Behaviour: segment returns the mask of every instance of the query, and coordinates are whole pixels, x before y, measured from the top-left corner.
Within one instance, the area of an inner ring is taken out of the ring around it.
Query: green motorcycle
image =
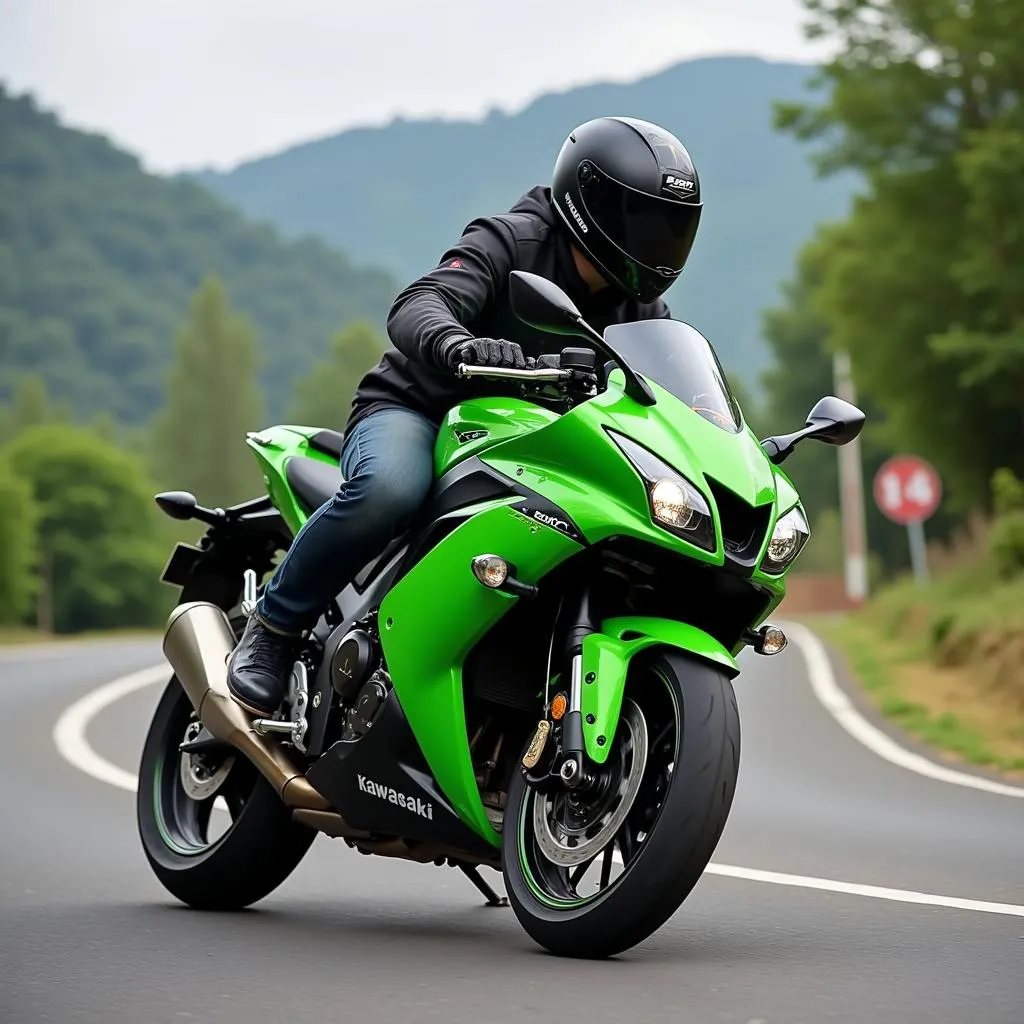
[[[858,436],[865,416],[839,398],[822,398],[800,430],[759,442],[746,425],[711,346],[692,326],[671,319],[629,323],[596,333],[557,285],[517,271],[508,282],[513,309],[529,329],[583,339],[525,370],[460,367],[465,377],[494,378],[493,392],[521,396],[470,398],[448,412],[437,439],[435,488],[415,527],[371,561],[323,613],[294,666],[282,712],[256,720],[229,698],[224,666],[277,554],[339,485],[340,434],[328,430],[282,425],[247,436],[267,482],[267,496],[226,509],[204,508],[185,491],[156,496],[165,513],[209,527],[197,546],[178,544],[161,579],[182,589],[164,636],[164,650],[174,674],[155,711],[142,754],[137,805],[140,836],[151,866],[168,891],[192,907],[233,909],[264,898],[292,872],[318,832],[363,852],[458,868],[496,905],[510,905],[533,940],[559,955],[605,958],[643,941],[675,912],[703,873],[727,821],[737,780],[741,732],[732,684],[743,647],[774,655],[787,644],[783,631],[764,622],[784,597],[786,576],[810,534],[797,492],[779,465],[805,437],[840,446]],[[479,872],[482,866],[501,871],[508,899],[500,897]]]

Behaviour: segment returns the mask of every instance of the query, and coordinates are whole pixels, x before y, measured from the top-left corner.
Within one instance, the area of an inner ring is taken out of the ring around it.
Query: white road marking
[[[966,910],[984,913],[1024,917],[1024,906],[940,895],[798,875],[712,863],[706,867],[706,873],[756,882],[824,891],[899,902]]]
[[[96,715],[110,705],[136,691],[169,679],[172,670],[167,664],[147,668],[105,684],[87,694],[65,709],[58,719],[53,730],[53,740],[62,757],[80,771],[110,785],[133,792],[137,790],[137,777],[103,758],[91,747],[86,737],[87,726]]]
[[[69,706],[59,717],[53,731],[53,738],[59,752],[72,766],[98,780],[135,793],[138,783],[137,776],[107,761],[92,749],[86,737],[86,729],[91,719],[110,705],[136,691],[169,679],[170,668],[163,664],[142,670],[100,686]],[[712,862],[705,868],[705,873],[749,881],[838,893],[890,901],[1020,917],[1024,917],[1024,906],[903,890],[743,867]],[[821,655],[827,663],[827,656],[822,648]],[[617,850],[614,858],[621,863]],[[791,631],[794,625],[788,624],[786,628]]]
[[[1024,788],[973,775],[940,765],[899,745],[889,736],[862,716],[836,682],[831,660],[823,644],[811,630],[799,623],[787,622],[783,628],[802,653],[813,692],[819,701],[845,731],[878,756],[900,767],[937,781],[1014,798],[1024,798]]]

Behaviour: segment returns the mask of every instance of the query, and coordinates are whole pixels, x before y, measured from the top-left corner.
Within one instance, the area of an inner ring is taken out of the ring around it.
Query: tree
[[[166,556],[151,483],[147,481],[140,460],[108,443],[89,429],[44,424],[21,432],[5,449],[13,473],[30,487],[38,513],[38,534],[42,569],[40,585],[40,626],[59,632],[156,624],[169,598],[157,579]]]
[[[0,408],[0,445],[24,429],[51,422],[68,420],[69,411],[65,403],[54,404],[50,399],[44,379],[36,375],[23,375],[18,382],[10,405]]]
[[[832,343],[828,324],[816,307],[816,298],[825,278],[831,256],[827,228],[806,246],[799,259],[795,279],[783,285],[784,304],[765,311],[763,331],[773,355],[772,366],[762,374],[765,398],[765,416],[771,432],[779,433],[797,427],[819,398],[835,393]],[[842,564],[841,534],[835,525],[840,510],[837,449],[813,441],[800,444],[783,466],[802,496],[815,538],[813,558],[801,556],[800,567]],[[858,404],[868,417],[860,440],[866,504],[865,512],[869,547],[889,572],[909,564],[905,532],[885,518],[873,503],[870,491],[873,476],[893,450],[887,440],[890,430],[883,413],[871,396],[858,395]],[[930,524],[930,533],[946,533],[953,522],[942,513]],[[836,544],[837,552],[827,551]]]
[[[309,373],[295,382],[293,398],[288,415],[292,422],[336,429],[343,427],[347,419],[352,399],[363,375],[378,362],[388,344],[386,339],[368,320],[359,320],[335,334],[331,340],[327,356],[314,366]]]
[[[1024,161],[1024,111],[1019,88],[1024,76],[1024,4],[1009,0],[806,0],[811,16],[808,35],[832,37],[838,44],[838,55],[823,68],[819,81],[832,87],[829,100],[821,106],[780,106],[778,125],[800,136],[826,143],[817,160],[823,174],[847,167],[862,173],[866,187],[848,220],[827,230],[819,241],[823,274],[813,302],[829,329],[831,343],[850,351],[859,389],[873,398],[885,414],[887,441],[932,459],[948,483],[952,504],[962,510],[990,500],[988,483],[994,468],[1004,465],[1019,472],[1024,466],[1022,403],[1024,396],[1024,208],[1019,183]]]
[[[30,609],[36,588],[37,526],[37,510],[33,500],[31,485],[17,476],[7,457],[0,459],[0,623],[20,623]]]
[[[14,96],[0,82],[0,401],[9,399],[22,373],[37,373],[46,380],[51,396],[71,402],[76,420],[110,412],[120,423],[147,424],[160,401],[169,343],[188,299],[203,274],[216,273],[225,281],[236,305],[254,320],[262,337],[280,342],[268,351],[263,380],[279,417],[287,399],[295,366],[306,369],[335,325],[366,315],[382,323],[399,285],[386,271],[354,266],[345,255],[312,238],[286,240],[265,223],[255,223],[187,177],[147,175],[134,157],[115,148],[106,138],[67,128],[27,96]]]
[[[153,463],[157,480],[169,487],[191,490],[205,504],[222,506],[243,500],[262,490],[257,464],[244,442],[246,433],[261,427],[262,399],[256,381],[258,354],[253,330],[247,318],[233,312],[224,289],[215,277],[207,277],[192,298],[188,320],[177,336],[175,361],[168,380],[165,405],[158,414],[153,429]]]

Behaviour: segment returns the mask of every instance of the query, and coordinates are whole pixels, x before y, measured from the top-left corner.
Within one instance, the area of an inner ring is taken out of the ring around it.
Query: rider
[[[410,525],[433,483],[433,450],[439,423],[448,410],[466,396],[483,392],[454,373],[459,364],[520,368],[542,353],[538,339],[510,311],[508,273],[516,269],[535,273],[560,285],[594,328],[671,315],[660,296],[676,281],[690,254],[702,210],[698,175],[680,140],[654,124],[630,118],[601,117],[577,127],[564,142],[553,170],[552,187],[532,187],[505,215],[474,219],[436,267],[406,288],[395,300],[386,324],[393,346],[359,384],[349,421],[340,465],[346,481],[304,524],[270,580],[228,664],[228,686],[235,700],[252,713],[269,716],[279,707],[302,634],[312,628],[329,603],[370,559]]]

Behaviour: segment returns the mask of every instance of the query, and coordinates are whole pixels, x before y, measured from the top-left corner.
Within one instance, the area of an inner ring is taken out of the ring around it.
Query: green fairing
[[[722,667],[733,677],[740,671],[731,653],[706,632],[689,625],[671,620],[647,617],[620,617],[602,622],[602,633],[589,635],[583,642],[583,679],[581,709],[584,720],[583,729],[587,755],[599,765],[605,762],[612,747],[619,718],[623,693],[631,659],[636,655],[653,646],[670,646]],[[604,742],[599,744],[598,737],[604,737]]]
[[[528,433],[558,419],[557,414],[533,403],[519,399],[492,398],[487,400],[470,400],[451,408],[441,424],[435,449],[435,472],[438,477],[460,462],[514,436]],[[467,436],[478,432],[484,432],[482,437]],[[466,440],[459,439],[460,433]]]
[[[294,457],[307,457],[337,467],[337,461],[323,453],[316,451],[308,446],[308,437],[318,432],[319,428],[288,425],[277,425],[248,435],[246,443],[252,448],[260,464],[268,494],[294,535],[306,521],[308,515],[295,498],[286,480],[285,469],[287,462]]]
[[[644,408],[623,394],[621,372],[615,372],[606,391],[559,415],[530,401],[508,398],[472,399],[453,407],[441,424],[435,448],[435,473],[439,476],[474,455],[510,480],[543,496],[568,514],[590,544],[625,535],[715,567],[724,563],[720,521],[715,516],[716,548],[710,553],[653,522],[645,486],[623,453],[607,439],[609,428],[643,445],[700,489],[712,509],[717,507],[703,471],[748,504],[772,506],[760,562],[777,519],[800,500],[788,476],[768,461],[749,427],[733,434],[707,421],[654,382],[649,382],[658,403]],[[481,586],[471,571],[471,559],[482,553],[501,553],[515,565],[518,580],[534,584],[581,548],[575,540],[508,507],[516,497],[483,503],[396,583],[382,601],[379,614],[383,649],[390,677],[410,727],[439,786],[459,816],[481,836],[497,847],[501,840],[486,816],[474,774],[466,728],[462,668],[469,653],[519,598]],[[655,618],[616,618],[603,623],[603,633],[588,636],[583,651],[585,682],[582,697],[586,753],[596,764],[604,763],[613,745],[630,659],[652,645],[669,645],[715,663],[735,675],[740,642],[731,653],[706,633],[685,623]],[[308,518],[286,484],[285,465],[291,457],[309,457],[334,465],[334,460],[309,448],[307,440],[317,428],[281,425],[250,435],[249,443],[260,460],[270,496],[293,532]],[[785,574],[771,578],[757,569],[750,579],[768,597],[763,622],[785,596]]]
[[[653,383],[658,405],[641,407],[614,387],[546,424],[492,447],[480,458],[507,476],[540,493],[570,514],[591,544],[612,536],[627,535],[684,553],[692,559],[720,567],[724,560],[720,525],[716,522],[716,552],[707,552],[652,522],[644,483],[622,453],[607,441],[607,427],[644,445],[698,487],[713,508],[715,504],[700,467],[713,467],[714,479],[753,505],[775,503],[775,475],[754,437],[747,431],[732,435],[710,423]]]
[[[491,503],[489,510],[479,512],[451,533],[391,589],[381,604],[379,617],[383,648],[392,682],[410,727],[439,786],[462,819],[496,847],[501,841],[487,819],[473,772],[466,728],[461,667],[473,646],[489,631],[518,598],[480,585],[470,568],[474,556],[493,551],[514,552],[518,579],[533,584],[580,547],[559,532],[540,526],[507,506],[511,499]]]

